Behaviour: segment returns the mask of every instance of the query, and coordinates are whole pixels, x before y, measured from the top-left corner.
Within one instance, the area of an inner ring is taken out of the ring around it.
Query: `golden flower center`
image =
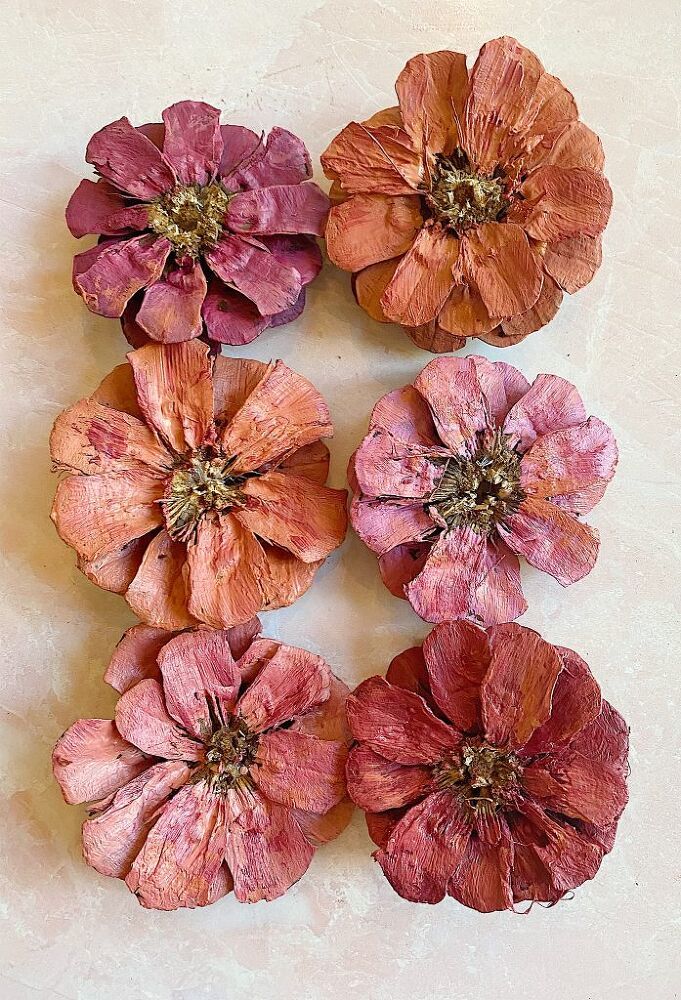
[[[519,758],[516,754],[482,743],[469,742],[463,745],[459,755],[436,766],[435,771],[436,780],[441,788],[450,788],[463,798],[468,806],[476,812],[495,811],[504,803],[512,799],[522,770]]]
[[[213,791],[222,795],[234,787],[251,787],[250,772],[256,756],[259,740],[258,734],[251,732],[245,722],[237,717],[233,717],[228,724],[217,729],[206,742],[205,757],[195,774],[195,780],[205,780]]]
[[[230,196],[217,181],[205,186],[194,185],[178,186],[149,204],[149,226],[153,231],[169,240],[178,255],[186,255],[195,258],[202,252],[214,246],[222,232],[224,216]]]
[[[427,204],[435,219],[447,228],[459,232],[484,223],[498,220],[508,208],[510,203],[505,194],[504,178],[478,175],[471,170],[467,156],[461,149],[457,149],[450,157],[438,156],[433,173],[431,190],[426,197]]]
[[[442,478],[430,497],[427,506],[433,508],[450,527],[468,526],[480,534],[489,535],[501,521],[518,508],[524,497],[520,484],[520,455],[509,446],[507,437],[497,430],[490,440],[483,443],[475,457],[467,458],[454,457],[447,462]]]
[[[199,521],[210,512],[224,513],[234,507],[244,506],[245,500],[241,487],[247,477],[231,474],[234,459],[212,454],[208,449],[201,449],[182,461],[169,477],[161,503],[168,532],[176,540],[186,542],[194,536]]]

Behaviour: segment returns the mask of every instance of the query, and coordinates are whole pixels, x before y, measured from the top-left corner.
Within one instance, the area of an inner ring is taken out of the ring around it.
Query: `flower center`
[[[245,504],[245,497],[240,488],[247,476],[232,475],[230,471],[234,460],[223,456],[213,456],[209,449],[201,449],[182,461],[169,478],[161,501],[168,533],[176,540],[185,542],[191,539],[201,518],[212,511],[220,513]]]
[[[436,220],[449,229],[459,232],[484,223],[498,220],[509,207],[510,202],[505,195],[504,178],[479,176],[471,170],[468,156],[458,147],[450,157],[438,156],[433,174],[431,190],[426,197],[427,204]]]
[[[506,516],[516,510],[524,498],[520,485],[520,455],[508,445],[508,438],[497,430],[492,438],[482,445],[475,457],[470,459],[454,457],[447,462],[442,478],[430,497],[427,506],[434,508],[449,527],[468,526],[479,534],[489,535]]]
[[[495,811],[503,804],[512,800],[522,769],[518,756],[514,753],[499,749],[484,743],[476,743],[471,742],[463,745],[459,755],[452,759],[441,762],[435,769],[436,779],[441,788],[451,788],[463,798],[471,809],[477,812]]]
[[[249,730],[245,722],[237,717],[233,717],[228,724],[216,730],[206,743],[205,760],[195,774],[195,780],[205,780],[213,792],[224,794],[232,788],[250,786],[250,770],[255,760],[259,741],[259,736]]]
[[[203,251],[213,246],[217,242],[223,227],[223,220],[230,196],[219,183],[214,182],[206,186],[192,185],[178,186],[149,204],[149,226],[153,231],[169,240],[178,254],[196,257]]]

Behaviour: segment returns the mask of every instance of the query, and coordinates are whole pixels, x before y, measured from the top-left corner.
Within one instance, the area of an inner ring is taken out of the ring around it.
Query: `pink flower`
[[[568,892],[596,875],[603,857],[613,846],[618,821],[626,802],[628,728],[619,714],[604,700],[587,664],[573,651],[549,644],[533,631],[514,624],[492,627],[486,632],[468,621],[437,625],[421,646],[407,650],[392,661],[385,678],[373,677],[361,684],[346,702],[350,729],[358,742],[347,759],[348,792],[365,812],[370,835],[379,848],[374,855],[394,889],[407,900],[436,904],[447,894],[465,905],[484,912],[511,908],[520,901],[556,902]]]
[[[82,180],[65,210],[68,227],[74,236],[99,235],[100,243],[74,258],[73,286],[93,312],[109,317],[124,317],[124,330],[135,347],[149,339],[167,343],[189,340],[202,335],[214,343],[247,344],[267,328],[291,321],[304,308],[305,287],[321,269],[321,254],[312,236],[323,234],[329,205],[327,196],[309,179],[312,173],[309,155],[302,141],[284,129],[274,128],[266,139],[241,126],[219,124],[220,111],[202,102],[184,101],[164,110],[162,123],[133,127],[125,116],[100,130],[89,142],[85,158],[101,176],[97,182]]]
[[[271,900],[283,894],[307,871],[316,847],[338,836],[349,820],[352,806],[345,797],[344,767],[348,740],[344,708],[347,689],[321,658],[304,650],[259,637],[258,619],[228,631],[196,630],[173,634],[139,624],[124,634],[104,677],[120,694],[114,720],[80,719],[58,740],[53,755],[54,774],[68,803],[92,803],[82,831],[84,860],[102,874],[124,880],[145,907],[167,910],[208,905],[232,890],[240,902]]]
[[[350,478],[355,494],[350,513],[354,529],[378,556],[383,581],[395,596],[406,597],[422,619],[435,622],[469,618],[488,625],[514,620],[528,608],[521,589],[518,554],[565,586],[585,577],[595,563],[599,545],[598,533],[580,520],[601,499],[617,465],[617,449],[611,430],[595,417],[588,418],[576,388],[556,375],[539,375],[531,386],[520,372],[507,364],[473,356],[466,358],[437,358],[427,365],[412,384],[385,395],[374,408],[368,432],[351,461]]]
[[[68,473],[57,488],[52,515],[61,538],[78,552],[79,568],[97,585],[124,596],[141,621],[172,630],[204,623],[220,628],[241,624],[261,610],[288,606],[307,590],[324,559],[343,541],[347,529],[346,492],[325,487],[330,454],[320,439],[334,433],[327,405],[312,384],[283,364],[223,357],[210,359],[206,345],[192,341],[170,345],[151,344],[128,354],[129,362],[113,370],[92,395],[63,412],[56,420],[50,443],[54,465]]]

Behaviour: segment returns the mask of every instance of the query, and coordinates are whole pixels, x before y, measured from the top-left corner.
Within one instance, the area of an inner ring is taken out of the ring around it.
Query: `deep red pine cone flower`
[[[598,533],[580,520],[603,496],[617,464],[617,447],[611,430],[599,419],[587,416],[576,387],[555,375],[539,375],[532,385],[510,364],[472,357],[433,359],[411,384],[384,395],[373,410],[368,433],[350,461],[349,478],[355,495],[351,507],[351,523],[366,545],[377,554],[384,583],[395,596],[407,598],[418,615],[431,623],[466,618],[488,625],[511,621],[528,609],[520,583],[519,555],[566,586],[584,577],[594,567],[599,547]]]
[[[120,693],[114,720],[86,719],[78,721],[61,736],[53,752],[54,774],[68,803],[91,803],[82,834],[84,860],[103,875],[123,879],[144,906],[164,910],[208,905],[232,891],[240,902],[271,900],[283,894],[307,871],[316,847],[338,837],[349,821],[353,807],[346,796],[344,768],[349,740],[344,706],[348,690],[321,658],[305,650],[257,637],[261,627],[257,620],[227,631],[196,630],[175,634],[141,625],[129,629],[114,653],[105,680]]]
[[[313,236],[323,234],[329,206],[328,198],[311,180],[311,159],[302,141],[285,129],[273,128],[266,140],[243,126],[220,125],[220,111],[202,102],[184,101],[165,109],[162,123],[133,127],[125,116],[102,129],[89,141],[86,157],[100,176],[97,182],[82,180],[66,210],[67,223],[73,236],[98,235],[99,244],[74,257],[73,284],[91,311],[107,317],[123,317],[123,330],[134,347],[150,340],[172,344],[201,336],[215,344],[247,344],[269,327],[289,322],[303,310],[306,286],[321,269],[321,254]]]
[[[123,595],[141,621],[172,630],[202,623],[221,629],[243,623],[262,610],[288,606],[307,590],[324,559],[343,541],[347,528],[346,491],[325,487],[330,455],[321,438],[333,435],[328,405],[310,382],[283,364],[223,357],[211,358],[205,343],[190,341],[171,345],[150,344],[128,354],[129,362],[116,368],[91,395],[58,416],[51,437],[51,452],[56,468],[67,473],[57,489],[52,516],[61,538],[77,551],[79,568],[97,585]]]
[[[484,912],[508,909],[523,901],[554,902],[596,875],[604,855],[613,848],[618,820],[627,801],[628,728],[619,714],[604,700],[587,664],[573,651],[549,644],[533,631],[512,623],[484,630],[466,621],[438,625],[420,646],[405,651],[392,661],[386,677],[373,677],[363,682],[347,700],[348,721],[357,743],[347,759],[348,792],[365,813],[370,834],[379,849],[374,855],[393,888],[407,900],[436,904],[448,894],[465,905]]]
[[[437,353],[457,350],[471,336],[500,347],[516,343],[549,322],[558,310],[564,292],[572,293],[589,283],[601,263],[601,236],[610,215],[613,194],[602,172],[604,159],[600,139],[579,120],[575,100],[558,79],[545,71],[536,56],[510,37],[486,42],[469,74],[465,54],[444,51],[413,57],[395,83],[399,105],[379,112],[363,123],[352,122],[334,139],[321,158],[325,172],[332,181],[332,207],[326,233],[328,255],[339,267],[352,272],[356,300],[375,320],[402,324],[418,346]]]

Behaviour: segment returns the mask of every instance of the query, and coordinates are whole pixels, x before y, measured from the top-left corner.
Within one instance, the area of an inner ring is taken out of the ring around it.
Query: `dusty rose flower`
[[[585,576],[593,568],[599,548],[598,533],[580,520],[601,499],[617,465],[617,447],[611,430],[596,417],[587,417],[576,387],[554,375],[538,375],[531,387],[522,374],[508,364],[475,357],[434,359],[411,384],[386,395],[374,407],[368,434],[351,460],[349,474],[355,495],[351,508],[352,526],[378,557],[383,581],[395,596],[407,598],[419,616],[433,622],[469,618],[487,625],[511,621],[528,609],[520,584],[519,555],[566,586]]]
[[[311,180],[310,156],[301,140],[282,128],[273,128],[266,140],[243,126],[219,125],[220,111],[202,102],[184,101],[164,110],[162,123],[133,127],[125,116],[101,129],[88,143],[86,158],[101,176],[97,182],[82,180],[66,208],[67,225],[74,236],[99,235],[99,244],[74,258],[73,286],[93,312],[109,317],[124,317],[124,331],[135,347],[149,339],[166,343],[185,341],[202,335],[214,343],[247,344],[267,328],[288,322],[303,310],[306,286],[321,268],[321,254],[312,236],[323,234],[329,198]]]
[[[219,629],[245,622],[260,610],[288,606],[306,591],[323,560],[342,542],[346,531],[345,491],[325,488],[329,455],[320,438],[333,434],[328,407],[311,383],[283,364],[223,357],[209,359],[206,345],[193,341],[170,345],[149,345],[127,355],[130,362],[115,369],[93,394],[57,417],[50,442],[55,466],[70,473],[58,486],[52,516],[62,539],[78,551],[79,568],[98,586],[122,594],[142,621],[168,629],[183,628],[203,622]]]
[[[468,906],[484,912],[511,908],[520,901],[554,902],[595,875],[603,857],[613,846],[617,824],[626,802],[628,730],[620,715],[604,700],[587,664],[573,651],[547,643],[535,631],[513,624],[492,627],[486,632],[469,622],[439,624],[420,646],[407,650],[392,661],[386,677],[370,677],[347,699],[349,726],[358,743],[351,751],[347,764],[348,790],[355,803],[366,811],[369,832],[379,849],[374,855],[394,889],[405,899],[436,904],[447,894]]]
[[[328,256],[341,268],[354,272],[353,287],[358,302],[376,321],[401,323],[418,346],[438,353],[458,349],[469,336],[499,346],[512,345],[550,321],[558,310],[564,291],[572,293],[590,282],[601,262],[601,236],[610,215],[612,192],[602,173],[604,159],[600,139],[579,121],[575,100],[557,78],[545,72],[536,55],[506,36],[484,44],[469,75],[464,54],[446,51],[416,56],[408,62],[395,84],[400,106],[381,111],[363,123],[352,122],[333,141],[321,158],[336,203],[331,212],[326,233]]]
[[[165,910],[207,905],[233,890],[238,901],[251,902],[279,897],[306,872],[316,847],[338,836],[349,820],[352,807],[345,795],[344,767],[348,740],[344,708],[347,689],[318,655],[270,640],[257,638],[261,626],[257,620],[227,631],[197,630],[174,634],[142,625],[126,631],[107,669],[106,681],[120,693],[114,720],[80,719],[58,740],[52,757],[55,776],[68,803],[92,802],[82,833],[84,860],[103,875],[124,879],[143,906]]]

